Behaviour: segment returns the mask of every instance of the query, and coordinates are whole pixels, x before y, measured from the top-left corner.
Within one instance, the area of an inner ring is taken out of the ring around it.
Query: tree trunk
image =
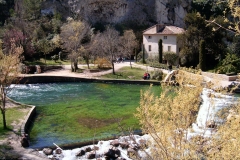
[[[114,62],[112,60],[112,72],[115,76],[115,73]]]
[[[130,57],[130,66],[132,70],[131,58],[131,55]]]
[[[74,61],[73,65],[74,63],[74,72],[76,72],[78,68],[78,62],[76,61]]]
[[[3,129],[7,129],[6,120],[5,110],[6,100],[6,96],[4,90],[4,88],[1,84],[1,95],[2,99],[1,97],[2,102],[0,103],[2,103],[1,106],[1,111],[3,119],[2,118],[3,122]]]

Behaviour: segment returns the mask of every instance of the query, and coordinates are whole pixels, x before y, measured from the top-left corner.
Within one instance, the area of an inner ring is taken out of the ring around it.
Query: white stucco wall
[[[143,35],[143,42],[145,49],[146,53],[150,55],[150,54],[152,55],[156,55],[154,54],[158,55],[158,43],[159,39],[162,39],[163,47],[163,52],[168,51],[168,46],[172,47],[171,48],[171,51],[176,53],[178,55],[179,50],[179,46],[177,44],[177,35]],[[151,51],[149,51],[149,45],[151,45]],[[167,39],[164,39],[164,36],[167,36]],[[151,36],[151,39],[149,39],[149,36]]]

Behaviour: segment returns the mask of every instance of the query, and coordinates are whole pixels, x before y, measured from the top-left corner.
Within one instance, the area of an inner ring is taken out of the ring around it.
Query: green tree
[[[16,80],[19,73],[18,68],[19,63],[20,65],[20,56],[23,52],[23,48],[15,45],[14,39],[12,39],[11,48],[8,52],[9,53],[3,53],[2,46],[2,42],[0,39],[0,103],[1,101],[0,106],[2,116],[3,124],[3,128],[6,129],[7,129],[6,117],[6,102],[7,94],[10,90],[10,85]]]
[[[163,48],[162,43],[162,39],[159,39],[158,45],[159,57],[159,63],[162,63],[162,57],[163,53],[162,48]]]
[[[34,20],[38,18],[39,18],[41,13],[40,14],[42,0],[23,0],[24,12],[25,18],[27,18],[29,20]]]
[[[46,38],[44,38],[40,40],[36,43],[36,45],[38,52],[43,53],[43,54],[45,58],[45,65],[46,63],[46,55],[50,53],[52,50],[53,52],[53,47],[51,41],[50,41]]]
[[[168,52],[164,52],[163,55],[164,59],[168,61],[166,62],[170,65],[176,64],[175,63],[178,58],[178,56],[175,52],[167,51]]]
[[[208,55],[212,55],[212,57],[216,57],[224,51],[223,35],[219,33],[221,33],[221,29],[217,31],[213,32],[214,27],[210,25],[206,25],[209,24],[206,22],[204,17],[203,17],[198,13],[193,12],[186,15],[185,19],[185,23],[187,27],[187,29],[185,33],[179,36],[179,39],[183,42],[183,46],[180,52],[180,59],[182,64],[188,67],[192,66],[195,67],[199,64],[199,45],[201,40],[205,40],[206,44],[206,51]],[[187,60],[183,64],[183,59]],[[215,58],[213,58],[212,62],[213,60],[214,62]],[[221,48],[220,50],[218,49]]]
[[[199,68],[203,71],[207,70],[206,69],[206,60],[205,45],[205,41],[203,40],[200,41],[199,52]]]

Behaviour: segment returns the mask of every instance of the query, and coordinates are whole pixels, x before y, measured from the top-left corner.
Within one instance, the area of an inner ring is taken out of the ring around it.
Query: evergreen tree
[[[159,63],[162,63],[162,39],[159,39],[158,45],[159,57]]]
[[[199,68],[203,71],[207,70],[206,69],[206,60],[205,56],[206,58],[205,47],[205,41],[203,40],[200,41],[199,52]]]
[[[142,45],[142,62],[144,65],[145,61],[145,48],[143,43]]]

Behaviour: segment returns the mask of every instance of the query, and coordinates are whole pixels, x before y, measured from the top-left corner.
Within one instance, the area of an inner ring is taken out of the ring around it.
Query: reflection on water
[[[101,107],[104,109],[97,112],[104,112],[101,114],[108,114],[107,110],[114,110],[117,112],[123,112],[123,109],[129,111],[130,115],[138,105],[140,100],[140,90],[148,89],[150,85],[117,84],[95,83],[82,83],[60,83],[42,84],[38,84],[12,85],[13,88],[8,96],[14,100],[23,103],[37,106],[38,115],[35,121],[30,134],[31,138],[31,147],[35,148],[47,146],[52,146],[53,143],[62,144],[80,142],[86,139],[80,135],[89,132],[85,129],[82,131],[77,131],[78,126],[74,126],[74,124],[63,124],[59,123],[61,116],[71,116],[68,118],[74,119],[75,115],[71,112],[76,112],[78,114],[77,112],[84,112],[86,116],[93,114],[95,109]],[[109,131],[101,131],[101,138],[112,136],[116,131],[112,133]],[[49,126],[47,128],[40,123],[47,118],[50,118]],[[44,113],[47,107],[48,108],[54,107],[59,107],[59,111],[55,111],[47,110],[48,113]],[[67,130],[79,132],[78,135],[66,135]],[[156,90],[155,91],[159,93],[160,86],[154,86]],[[58,116],[56,119],[50,119],[53,115]],[[61,111],[60,106],[64,106],[65,110]],[[80,101],[82,103],[77,103],[76,101]],[[134,105],[134,109],[130,108]],[[87,107],[85,110],[83,106]]]

